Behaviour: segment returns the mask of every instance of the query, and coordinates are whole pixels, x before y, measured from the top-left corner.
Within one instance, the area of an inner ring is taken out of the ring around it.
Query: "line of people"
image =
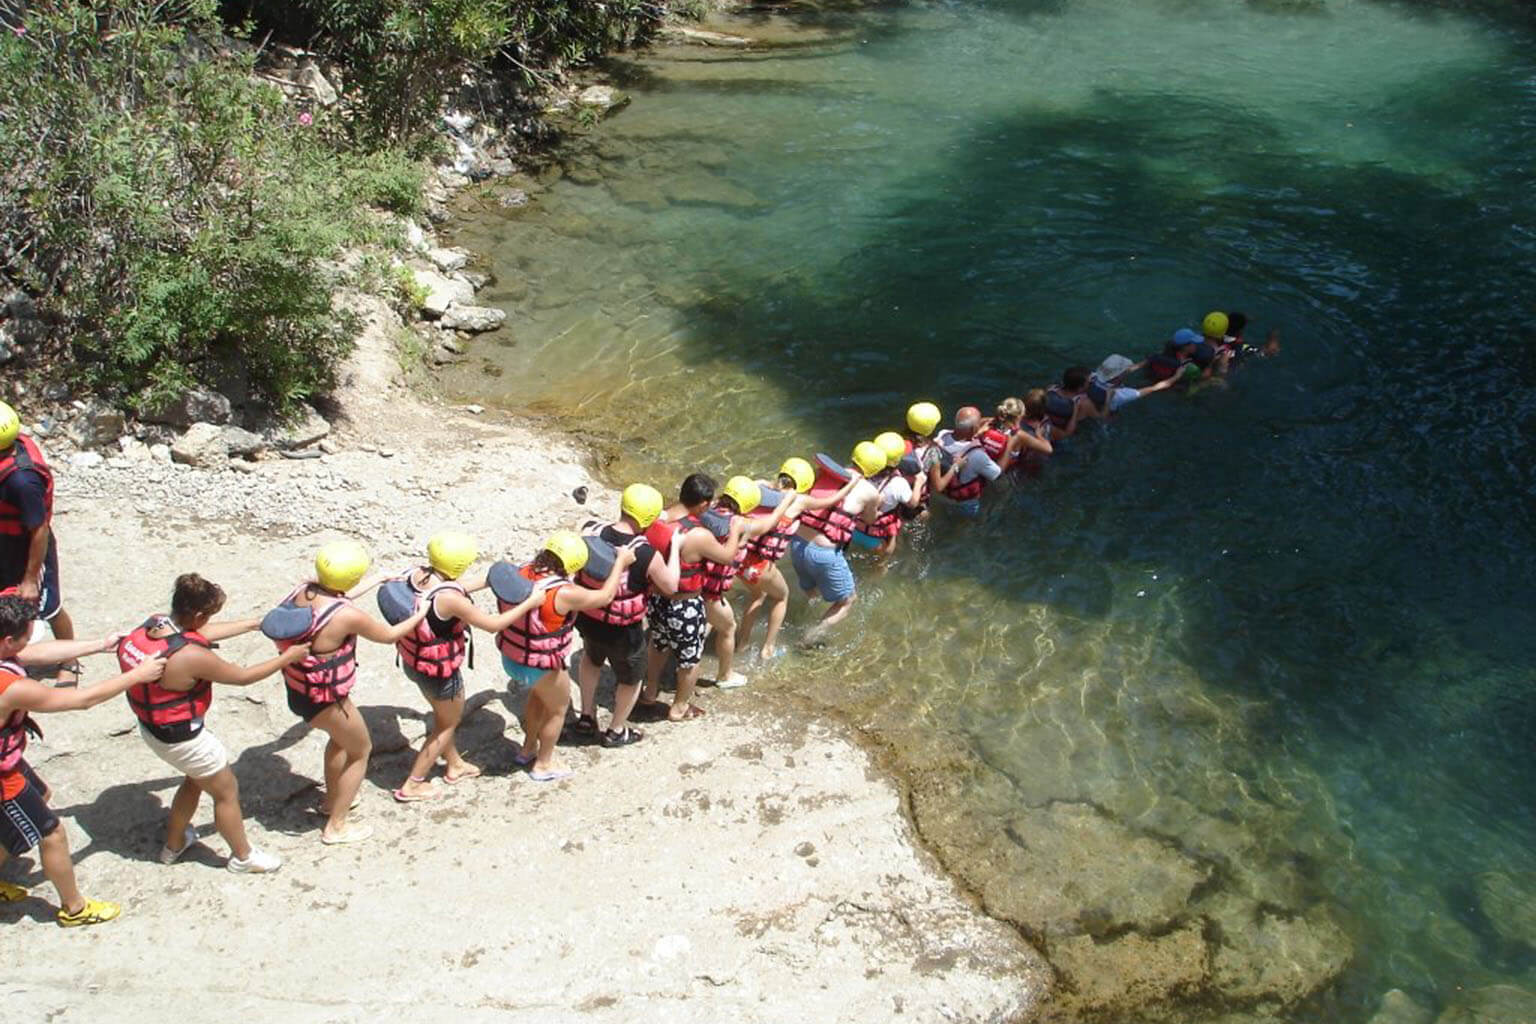
[[[706,714],[694,699],[707,639],[713,634],[719,688],[746,685],[735,663],[761,619],[766,625],[759,657],[776,657],[790,590],[779,564],[788,555],[805,595],[828,605],[804,639],[813,644],[848,614],[857,595],[847,549],[890,555],[906,525],[925,517],[936,493],[963,515],[976,515],[987,486],[1010,472],[1037,474],[1063,438],[1147,395],[1225,374],[1248,354],[1278,351],[1275,334],[1259,349],[1243,343],[1241,314],[1212,313],[1198,336],[1184,330],[1141,363],[1111,355],[1095,370],[1069,368],[1058,385],[1000,401],[991,417],[965,405],[943,431],[939,407],[925,400],[908,408],[905,432],[888,431],[853,446],[851,465],[792,457],[764,480],[732,475],[722,486],[702,471],[686,476],[671,504],[648,483],[632,483],[622,491],[617,517],[554,532],[526,564],[499,562],[470,577],[480,555],[473,536],[452,530],[431,537],[422,566],[364,583],[372,559],[356,541],[327,544],[315,555],[314,572],[263,618],[215,622],[227,599],[221,587],[192,572],[176,578],[169,606],[126,633],[84,642],[67,637],[32,644],[34,621],[59,607],[51,530],[52,478],[39,447],[22,435],[15,411],[0,402],[0,535],[27,538],[0,567],[25,573],[0,593],[0,862],[38,847],[45,876],[58,889],[60,925],[101,923],[119,915],[116,904],[84,898],[77,887],[63,830],[49,806],[50,790],[23,758],[35,714],[80,710],[124,693],[146,748],[183,777],[169,810],[160,861],[173,864],[199,838],[191,823],[204,794],[211,798],[216,829],[229,846],[228,869],[239,874],[274,872],[282,860],[248,841],[228,751],[206,725],[215,684],[245,686],[281,673],[290,711],[325,734],[322,843],[333,845],[365,841],[372,830],[351,820],[372,748],[368,730],[352,698],[359,640],[396,647],[402,671],[420,690],[432,713],[428,733],[393,798],[405,804],[428,800],[482,773],[455,746],[465,703],[464,667],[473,659],[473,629],[492,634],[508,682],[526,692],[514,765],[538,783],[570,777],[556,755],[562,736],[574,734],[616,749],[643,740],[637,718],[686,722]],[[33,681],[27,670],[109,651],[116,654],[120,674],[83,690]],[[233,664],[214,652],[218,642],[258,629],[276,641],[276,656],[249,667]],[[27,485],[43,497],[42,540],[25,525],[39,517],[5,485],[20,472],[39,477]],[[607,727],[600,726],[597,692],[605,665],[615,676],[614,704]],[[358,608],[357,599],[377,586],[381,619]],[[668,663],[676,664],[674,696],[663,703],[660,690]],[[0,881],[0,903],[25,898],[26,889]],[[738,581],[748,600],[738,620],[729,598]],[[490,588],[497,611],[478,606],[473,594]],[[567,734],[574,663],[578,709]],[[1125,383],[1138,370],[1149,375],[1146,384]]]

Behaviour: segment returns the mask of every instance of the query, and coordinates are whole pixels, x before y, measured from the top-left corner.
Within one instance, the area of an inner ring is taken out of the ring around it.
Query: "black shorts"
[[[582,638],[584,645],[583,656],[600,667],[606,663],[612,667],[617,685],[632,685],[643,680],[646,655],[646,635],[643,623],[621,626],[599,621],[589,616],[578,616],[575,628]]]
[[[340,702],[330,702],[320,703],[313,701],[306,695],[301,693],[290,686],[284,686],[290,711],[308,723],[320,713]]]
[[[56,616],[61,606],[57,550],[55,541],[50,539],[39,579],[39,619],[50,620]],[[7,564],[0,573],[0,590],[18,585],[25,570],[25,563],[17,564]]]
[[[407,666],[402,666],[404,673],[408,679],[415,683],[422,694],[427,700],[444,701],[452,701],[462,696],[465,689],[461,669],[455,669],[451,675],[445,678],[433,677]]]
[[[44,800],[45,785],[27,762],[23,760],[18,769],[26,781],[24,787],[14,798],[0,801],[0,843],[11,856],[23,855],[59,827],[60,822]]]

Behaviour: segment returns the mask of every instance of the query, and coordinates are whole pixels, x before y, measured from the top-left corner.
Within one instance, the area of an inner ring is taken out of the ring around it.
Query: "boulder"
[[[82,451],[75,453],[69,457],[69,465],[74,468],[91,468],[103,464],[104,458],[100,453],[92,451]]]
[[[149,446],[149,450],[151,458],[159,462],[168,463],[173,461],[171,450],[168,444],[160,443],[156,443]]]
[[[221,426],[209,423],[195,423],[171,445],[171,457],[174,462],[201,468],[221,468],[226,465],[228,457]]]
[[[1536,946],[1536,874],[1525,872],[1510,874],[1499,872],[1486,872],[1477,876],[1476,889],[1482,911],[1499,935],[1508,940]]]
[[[1430,1024],[1434,1017],[1433,1011],[1420,1006],[1405,993],[1399,989],[1392,989],[1385,994],[1376,1013],[1370,1020],[1369,1024]]]
[[[1465,993],[1437,1019],[1436,1024],[1529,1024],[1536,1019],[1536,993],[1512,985],[1498,985],[1473,990]]]
[[[417,284],[426,292],[421,308],[424,315],[433,319],[443,316],[450,306],[456,303],[471,304],[475,295],[473,289],[466,281],[427,270],[412,270]]]
[[[121,454],[126,460],[134,462],[148,461],[152,457],[149,446],[135,437],[129,436],[119,437],[118,442]]]
[[[235,426],[226,426],[223,430],[222,434],[228,455],[232,457],[244,457],[256,455],[267,447],[264,437]]]
[[[466,250],[459,248],[450,248],[437,247],[428,249],[426,255],[441,272],[449,274],[462,269],[467,263],[470,255]]]
[[[307,447],[327,436],[330,432],[330,424],[312,409],[306,406],[302,418],[276,432],[272,440],[273,446],[281,450],[289,451]]]
[[[125,418],[121,412],[101,402],[93,401],[85,405],[72,422],[69,429],[70,438],[81,448],[93,448],[116,442],[125,430]]]
[[[476,333],[495,330],[502,326],[506,318],[506,311],[497,308],[468,305],[455,303],[447,308],[440,321],[442,327]]]
[[[611,86],[603,85],[593,85],[582,90],[577,97],[577,102],[585,107],[598,109],[605,112],[624,105],[628,102],[628,97]]]
[[[146,409],[140,416],[145,422],[173,426],[184,430],[196,423],[223,424],[229,422],[232,412],[230,400],[222,394],[202,388],[193,388],[172,400]]]
[[[332,106],[338,101],[338,95],[335,89],[320,70],[312,62],[307,62],[298,70],[295,80],[296,84],[310,93],[321,106]]]
[[[423,251],[428,248],[426,235],[424,229],[414,221],[410,219],[403,219],[401,224],[405,239],[405,243],[410,250]]]

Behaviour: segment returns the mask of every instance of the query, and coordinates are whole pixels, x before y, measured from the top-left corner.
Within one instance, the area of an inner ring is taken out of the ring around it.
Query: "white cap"
[[[1105,358],[1098,368],[1096,374],[1101,380],[1109,382],[1125,374],[1134,364],[1132,360],[1122,355],[1115,354]]]

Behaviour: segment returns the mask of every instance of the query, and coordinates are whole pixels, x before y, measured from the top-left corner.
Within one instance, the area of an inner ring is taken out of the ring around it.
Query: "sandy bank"
[[[32,747],[32,762],[54,788],[87,893],[124,903],[122,919],[97,929],[61,931],[52,922],[52,893],[31,861],[5,869],[42,897],[0,909],[10,948],[27,951],[7,970],[8,1020],[162,1019],[170,1006],[217,1006],[231,1020],[363,1020],[408,1008],[416,1019],[490,1020],[537,1010],[545,1020],[1003,1020],[1023,1015],[1046,991],[1048,970],[1013,931],[978,912],[915,844],[896,790],[839,727],[803,721],[746,693],[704,693],[711,715],[687,726],[654,725],[646,742],[617,752],[582,746],[567,752],[577,778],[546,787],[506,770],[519,728],[492,646],[482,638],[461,747],[490,774],[445,790],[436,802],[401,806],[389,800],[423,731],[424,703],[381,647],[364,650],[358,696],[376,743],[361,812],[376,837],[360,847],[322,848],[316,807],[322,740],[298,725],[274,681],[218,695],[210,723],[234,754],[253,840],[287,860],[275,877],[230,876],[205,803],[196,821],[205,843],[172,868],[155,862],[174,777],[139,742],[122,701],[46,722],[47,742]],[[86,634],[130,625],[164,605],[174,574],[196,569],[226,586],[233,615],[260,611],[303,574],[315,545],[343,533],[368,541],[380,566],[405,565],[434,529],[472,523],[486,553],[528,553],[536,537],[581,515],[570,490],[586,483],[596,510],[613,500],[590,476],[579,451],[515,423],[491,423],[422,403],[392,384],[383,310],[350,369],[340,453],[309,461],[260,461],[249,474],[122,459],[60,473],[58,528],[67,603]],[[226,644],[228,656],[251,661],[270,649],[259,636]],[[87,680],[110,672],[106,658],[88,660]]]

